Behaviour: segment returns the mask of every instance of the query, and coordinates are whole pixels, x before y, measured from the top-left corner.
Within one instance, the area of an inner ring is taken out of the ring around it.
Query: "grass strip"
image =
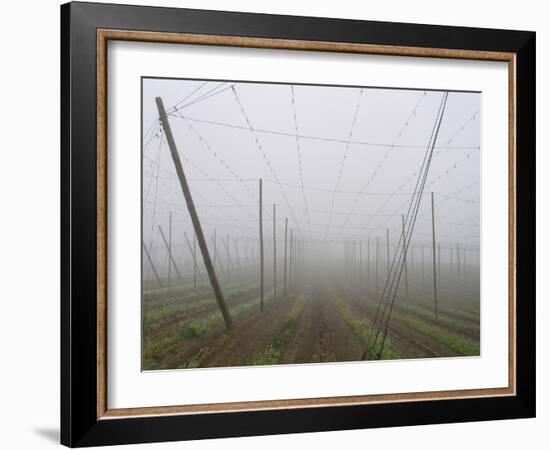
[[[358,319],[352,312],[349,306],[340,299],[336,299],[335,303],[337,309],[342,318],[358,338],[366,345],[371,341],[371,337],[373,338],[374,334],[369,321]],[[390,339],[387,336],[380,359],[388,360],[393,359],[399,359],[400,357],[399,353],[392,348]]]
[[[480,353],[480,348],[478,344],[475,344],[465,339],[447,332],[435,325],[428,324],[420,319],[412,317],[408,317],[394,312],[392,318],[416,331],[429,337],[453,351],[458,356],[478,356]]]
[[[254,359],[252,363],[254,365],[274,365],[279,363],[285,345],[292,332],[293,328],[298,321],[304,309],[308,299],[305,295],[301,295],[296,301],[292,307],[287,313],[285,317],[280,331],[273,342]]]

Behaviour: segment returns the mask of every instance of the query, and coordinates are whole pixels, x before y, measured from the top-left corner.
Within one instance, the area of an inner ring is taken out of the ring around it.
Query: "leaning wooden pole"
[[[404,261],[405,283],[406,292],[407,304],[408,304],[409,295],[408,284],[408,280],[407,259],[407,255],[406,248],[407,250],[406,242],[405,221],[404,215],[402,215],[402,234],[404,253]]]
[[[262,178],[259,181],[259,228],[260,250],[260,309],[262,313],[264,309],[264,259],[263,236],[263,199]]]
[[[168,287],[170,290],[171,284],[171,264],[173,260],[171,255],[172,251],[172,213],[170,210],[169,215],[169,227],[168,234],[169,232],[168,245],[168,252],[170,256],[169,258],[168,265]]]
[[[146,246],[142,241],[142,245],[147,258],[150,264],[157,282],[160,288],[162,287],[162,283],[159,275],[153,262],[149,252]]]
[[[277,297],[277,266],[276,243],[276,206],[277,205],[273,204],[273,260],[274,282],[274,298],[276,301]]]
[[[170,244],[170,241],[167,241],[162,228],[159,224],[158,227],[163,241],[167,249],[169,255],[169,259],[171,262],[178,277],[178,278],[183,285],[185,283],[184,282],[175,260],[173,256]]]
[[[377,236],[376,241],[375,263],[375,287],[377,291],[378,289],[378,272],[379,248],[379,236]]]
[[[159,113],[160,119],[170,150],[180,184],[187,206],[203,258],[204,264],[208,273],[211,285],[226,326],[228,330],[232,328],[232,319],[229,311],[226,305],[222,290],[217,277],[215,271],[208,249],[201,225],[187,181],[184,172],[168,120],[162,100],[159,96],[155,100]]]
[[[367,288],[370,289],[370,235],[367,239]]]
[[[193,242],[193,253],[194,279],[194,288],[196,291],[197,287],[197,276],[198,268],[196,254],[196,250],[197,238],[196,233],[194,233]]]
[[[431,196],[431,201],[432,223],[432,240],[433,262],[433,278],[434,300],[434,309],[435,319],[438,320],[438,300],[437,291],[436,268],[436,257],[435,234],[435,225],[434,202],[434,194],[432,191]]]
[[[363,271],[362,266],[362,242],[360,239],[359,244],[359,287],[362,288],[362,283],[363,279],[362,272]]]
[[[288,218],[285,218],[285,231],[284,238],[285,242],[284,247],[284,256],[283,277],[283,284],[284,290],[283,288],[284,295],[286,295],[287,285],[287,240],[288,222]]]
[[[389,235],[389,228],[387,228],[386,231],[386,253],[387,271],[388,276],[389,276],[390,270],[390,262]]]
[[[213,239],[214,257],[213,263],[214,267],[216,267],[217,253],[217,242],[216,229],[214,229]]]

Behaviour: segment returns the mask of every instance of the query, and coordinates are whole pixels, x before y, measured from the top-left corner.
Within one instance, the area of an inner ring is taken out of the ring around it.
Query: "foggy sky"
[[[167,144],[160,132],[155,97],[160,95],[170,115],[169,121],[205,234],[210,237],[214,231],[234,237],[258,238],[258,179],[263,178],[264,233],[271,233],[273,203],[277,209],[277,231],[281,237],[285,216],[297,235],[305,240],[327,241],[385,239],[387,227],[396,240],[401,230],[401,215],[406,213],[443,95],[441,91],[426,91],[348,87],[338,87],[180,80],[143,79],[143,239],[146,244],[159,240],[158,225],[167,231],[169,212],[173,214],[172,231],[174,242],[183,244],[183,230],[192,235],[192,227]],[[411,244],[432,243],[430,191],[435,193],[436,237],[441,244],[479,247],[480,145],[480,119],[481,95],[477,93],[450,92]],[[178,103],[178,112],[171,108]]]

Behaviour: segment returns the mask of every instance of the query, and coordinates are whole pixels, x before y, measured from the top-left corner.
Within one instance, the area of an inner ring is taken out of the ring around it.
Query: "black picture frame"
[[[306,432],[534,417],[536,408],[535,383],[535,39],[533,32],[303,17],[88,3],[77,2],[61,5],[61,444],[73,447]],[[98,359],[97,308],[97,219],[96,58],[98,29],[130,30],[314,41],[503,52],[516,54],[516,237],[516,395],[510,396],[364,404],[199,414],[182,414],[104,419],[97,416],[97,363]]]

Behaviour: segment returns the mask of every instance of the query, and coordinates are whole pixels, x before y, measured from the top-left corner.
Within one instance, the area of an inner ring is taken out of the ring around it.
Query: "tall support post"
[[[377,236],[376,240],[376,244],[375,263],[375,287],[377,291],[378,289],[378,270],[379,250],[379,236]]]
[[[387,270],[387,276],[389,276],[390,272],[390,262],[389,235],[389,228],[387,228],[386,231],[386,236],[387,250],[386,254]]]
[[[465,278],[467,278],[466,275],[466,266],[467,249],[465,246],[463,249],[463,273]]]
[[[348,242],[346,242],[347,248],[347,269],[348,275],[351,279],[352,267],[351,248],[351,244],[348,240]]]
[[[425,248],[424,244],[421,245],[422,263],[422,285],[424,288],[425,284]]]
[[[431,201],[432,223],[432,240],[433,262],[433,278],[434,300],[434,307],[435,319],[438,320],[438,301],[437,292],[436,269],[436,257],[435,234],[435,224],[434,201],[434,194],[435,193],[431,192]]]
[[[167,249],[169,256],[169,260],[172,264],[180,282],[183,284],[183,279],[180,273],[175,260],[173,256],[170,244],[167,240],[165,236],[161,226],[159,225],[158,227],[163,241]]]
[[[358,277],[358,252],[357,250],[358,246],[358,242],[355,240],[353,240],[353,249],[354,269],[354,275],[356,280]]]
[[[219,267],[221,272],[227,280],[227,274],[226,274],[222,264],[220,264]],[[217,255],[217,259],[221,261],[221,258],[217,249],[217,248],[214,250],[216,255]],[[223,243],[223,238],[222,241]]]
[[[370,235],[367,240],[367,286],[370,290]]]
[[[460,256],[460,251],[459,244],[457,241],[456,246],[456,257],[457,273],[460,277],[461,270],[460,265],[461,265]]]
[[[223,243],[226,250],[227,266],[229,271],[229,266],[235,273],[236,269],[236,265],[234,261],[231,256],[231,252],[230,247],[229,248],[230,242],[229,235],[226,235],[226,240],[224,241],[222,237],[222,243]]]
[[[354,240],[350,242],[351,249],[352,267],[352,277],[355,278],[356,278],[356,244],[355,240]]]
[[[239,253],[239,237],[235,238],[235,249],[236,259],[237,269],[241,269],[242,266]]]
[[[193,256],[194,276],[194,289],[198,288],[197,287],[197,274],[198,270],[196,256],[196,252],[197,238],[196,233],[194,233],[193,242]]]
[[[208,249],[199,218],[195,208],[194,202],[187,182],[176,146],[161,97],[156,97],[155,101],[159,112],[160,119],[170,150],[183,194],[188,208],[195,232],[199,241],[199,245],[214,294],[224,320],[226,329],[232,329],[232,319],[229,311],[226,305],[222,290],[216,275]]]
[[[285,218],[285,227],[284,242],[285,240],[284,249],[284,258],[283,279],[283,291],[284,295],[286,295],[287,285],[287,238],[288,222],[288,218]]]
[[[186,232],[184,232],[184,234],[186,241],[188,245],[189,251],[193,258],[193,265],[195,268],[194,259],[195,261],[194,255],[194,251],[190,241]],[[196,289],[196,281],[194,284],[194,288]]]
[[[405,224],[405,220],[404,215],[401,216],[402,220],[402,235],[404,251],[404,262],[405,282],[406,296],[407,300],[407,304],[409,304],[409,296],[408,283],[407,252],[406,239]]]
[[[169,227],[168,234],[169,232],[168,243],[168,251],[169,255],[168,268],[168,287],[170,290],[171,284],[171,277],[172,255],[172,213],[170,210],[169,215]]]
[[[453,251],[454,251],[452,246],[450,246],[450,273],[452,274],[454,271],[454,255]]]
[[[259,179],[259,222],[260,256],[260,309],[262,313],[264,309],[264,259],[263,236],[263,198],[262,179]]]
[[[344,243],[344,269],[346,273],[346,276],[349,272],[349,266],[348,247],[348,243],[346,240]]]
[[[277,205],[273,204],[273,261],[274,283],[274,298],[276,301],[277,297],[277,265],[276,242],[276,206]]]
[[[149,252],[145,244],[145,243],[142,242],[142,246],[150,265],[153,271],[154,275],[160,289],[162,287],[162,283],[159,275],[153,262]]]
[[[293,230],[291,227],[290,232],[290,248],[289,267],[289,286],[291,285],[292,281],[292,276],[293,256],[293,245],[294,241],[293,236]]]
[[[353,248],[354,242],[352,241],[350,242],[349,243],[349,270],[350,276],[352,280],[355,275],[353,256]]]
[[[362,287],[362,246],[362,242],[360,239],[359,244],[359,285],[361,289]]]
[[[438,285],[441,286],[441,245],[442,244],[438,243],[438,281]]]
[[[224,245],[226,249],[226,262],[227,272],[229,275],[230,271],[230,265],[233,265],[231,260],[229,246],[229,236],[230,235],[226,234],[226,240],[224,244]],[[222,241],[223,243],[223,239],[222,237]]]
[[[213,263],[214,267],[216,266],[217,254],[217,240],[216,229],[214,229],[213,239],[214,257]]]

